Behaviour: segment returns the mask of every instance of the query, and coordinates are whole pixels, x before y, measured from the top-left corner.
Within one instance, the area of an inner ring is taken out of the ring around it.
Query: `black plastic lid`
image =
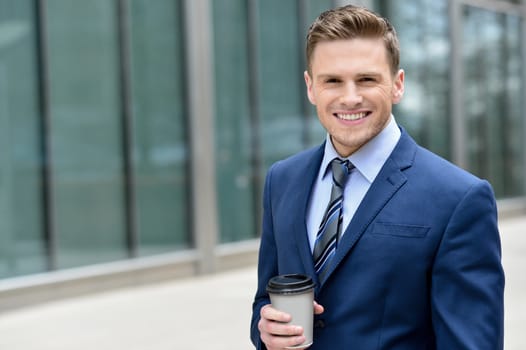
[[[286,274],[284,275],[279,275],[272,278],[269,281],[266,289],[268,293],[281,294],[286,294],[301,293],[309,290],[315,286],[314,282],[312,280],[309,276],[300,274]]]

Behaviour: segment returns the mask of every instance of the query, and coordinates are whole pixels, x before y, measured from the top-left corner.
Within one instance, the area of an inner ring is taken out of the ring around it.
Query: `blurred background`
[[[323,141],[325,135],[306,96],[303,79],[305,34],[310,23],[323,10],[349,1],[311,0],[0,0],[0,312],[71,296],[229,270],[255,264],[257,253],[262,187],[266,170],[272,162]],[[397,120],[421,144],[493,184],[502,217],[526,213],[526,112],[525,32],[526,0],[373,0],[351,2],[366,6],[388,17],[397,29],[401,41],[402,67],[406,73],[406,94],[394,112]]]

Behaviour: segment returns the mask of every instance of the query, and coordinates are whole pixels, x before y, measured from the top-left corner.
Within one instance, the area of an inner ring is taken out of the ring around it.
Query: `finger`
[[[261,318],[266,318],[264,319],[280,322],[286,323],[291,321],[292,319],[291,315],[287,313],[283,312],[272,307],[271,304],[267,304],[261,308],[260,314]]]
[[[262,341],[266,346],[267,350],[281,349],[285,349],[283,348],[295,346],[302,343],[306,340],[305,336],[301,335],[295,336],[278,336],[267,333],[261,333],[260,336]]]
[[[315,300],[314,302],[314,314],[318,315],[323,313],[324,311],[324,307],[316,302]]]
[[[303,334],[303,328],[299,326],[289,324],[288,322],[291,320],[291,316],[274,308],[269,304],[262,307],[261,312],[261,318],[258,325],[261,335],[266,334],[270,336],[287,337],[295,336],[299,336]]]
[[[286,347],[291,347],[302,343],[306,340],[303,334],[303,327],[286,323],[291,321],[291,315],[273,308],[271,304],[267,304],[261,308],[260,314],[261,316],[258,326],[261,339],[269,350],[282,349]]]
[[[258,325],[261,334],[266,333],[275,336],[282,336],[286,337],[302,335],[303,333],[303,328],[300,326],[292,325],[285,323],[273,321],[262,318],[259,322]]]

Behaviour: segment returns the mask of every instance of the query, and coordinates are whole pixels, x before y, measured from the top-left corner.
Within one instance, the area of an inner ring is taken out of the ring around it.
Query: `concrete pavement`
[[[130,288],[58,301],[0,314],[0,350],[107,350],[187,350],[211,348],[218,350],[240,350],[252,348],[249,341],[249,323],[252,298],[256,282],[256,266],[248,267],[211,276],[205,276],[146,286]],[[506,321],[505,350],[526,350],[526,339],[523,335],[526,323],[526,216],[502,220],[500,225],[503,247],[503,262],[507,277],[506,292]]]
[[[526,217],[515,218],[503,220],[500,225],[503,255],[503,264],[506,276],[505,299],[505,350],[522,350],[526,349],[526,338],[525,334],[526,326]]]
[[[0,350],[153,350],[193,350],[211,348],[221,350],[250,349],[249,332],[251,301],[256,281],[255,267],[251,266],[247,268],[215,275],[179,280],[172,282],[113,291],[44,304],[39,306],[13,311],[0,315]]]

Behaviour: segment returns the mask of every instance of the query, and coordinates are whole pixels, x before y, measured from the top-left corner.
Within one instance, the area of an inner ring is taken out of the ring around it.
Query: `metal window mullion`
[[[259,46],[260,42],[259,35],[259,12],[257,0],[248,0],[247,5],[247,34],[248,82],[249,111],[251,138],[251,160],[252,184],[254,219],[254,226],[258,232],[262,218],[261,211],[262,202],[263,172],[263,153],[261,137],[260,88],[261,86],[259,76]]]
[[[306,35],[306,29],[308,26],[309,3],[305,0],[297,0],[298,24],[297,36],[298,44],[298,65],[300,69],[298,73],[298,89],[300,96],[301,105],[300,107],[302,123],[302,145],[305,149],[310,144],[310,120],[311,119],[310,112],[310,103],[307,96],[303,75],[303,71],[306,70],[306,56],[305,58],[306,43],[305,39]]]
[[[51,124],[50,93],[49,70],[47,32],[47,15],[45,7],[46,0],[35,0],[35,17],[37,36],[36,44],[37,46],[37,61],[38,81],[40,120],[41,175],[43,230],[44,245],[46,254],[47,270],[53,270],[57,269],[57,241],[54,216],[53,185],[52,151],[51,142]]]
[[[452,145],[452,160],[461,167],[466,168],[469,166],[467,158],[466,137],[466,121],[464,109],[464,92],[463,85],[464,73],[461,46],[462,46],[462,4],[456,0],[450,0],[449,5],[450,24],[451,58],[450,70],[451,78],[450,98],[451,102],[451,127],[452,137],[451,141]]]
[[[185,0],[184,5],[185,33],[185,47],[187,70],[188,125],[189,129],[191,181],[191,221],[196,247],[199,253],[198,273],[209,273],[216,270],[216,262],[215,249],[218,239],[218,219],[216,193],[216,185],[214,129],[214,101],[213,42],[211,33],[212,19],[212,2],[208,0]]]
[[[523,85],[526,85],[526,19],[526,2],[523,2],[522,6],[521,17],[521,36],[522,40],[521,44],[522,67],[522,82],[523,86],[522,113],[523,118],[522,129],[522,136],[523,161],[522,173],[523,183],[523,192],[522,197],[526,206],[526,150],[526,130],[526,90]]]
[[[127,249],[128,256],[135,257],[138,255],[138,232],[136,222],[136,205],[135,182],[132,154],[133,146],[133,131],[131,85],[131,54],[130,45],[129,4],[128,0],[117,0],[118,43],[119,71],[120,88],[121,118],[121,127],[123,166],[123,180],[125,220],[125,229]]]

